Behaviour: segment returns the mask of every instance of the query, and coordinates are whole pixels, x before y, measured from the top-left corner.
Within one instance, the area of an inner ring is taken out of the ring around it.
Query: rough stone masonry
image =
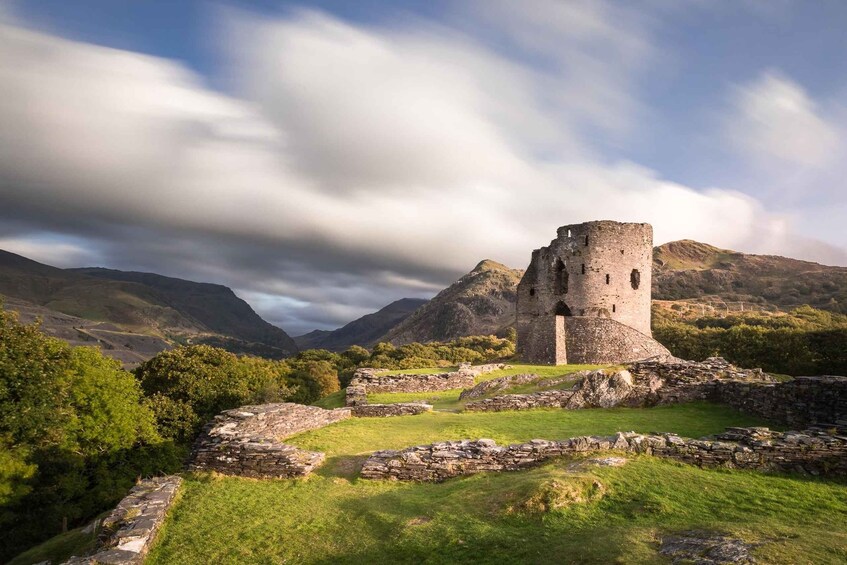
[[[307,475],[324,461],[324,454],[305,450],[283,443],[283,439],[302,432],[319,428],[351,417],[350,409],[325,410],[321,408],[291,403],[283,403],[254,406],[247,406],[223,412],[206,426],[195,443],[189,469],[199,471],[216,471],[224,474],[260,478],[289,478]]]
[[[657,355],[669,355],[667,349],[652,338],[650,323],[651,309],[652,227],[645,223],[624,223],[608,221],[595,221],[559,227],[556,238],[547,246],[533,251],[531,261],[517,289],[516,319],[518,355],[530,363],[562,365],[568,363],[599,364],[629,362]]]
[[[136,565],[142,562],[165,518],[167,512],[173,502],[182,480],[179,476],[165,476],[145,480],[133,487],[131,491],[103,521],[96,549],[91,555],[83,557],[72,557],[64,565],[88,565],[101,564],[124,565]]]
[[[812,429],[799,432],[777,432],[764,428],[728,428],[726,432],[713,438],[700,440],[685,438],[670,433],[650,435],[620,432],[613,436],[584,436],[555,441],[536,439],[526,443],[499,446],[491,439],[448,441],[413,447],[400,451],[378,451],[365,462],[361,474],[362,478],[431,482],[482,472],[514,471],[530,467],[555,457],[610,450],[639,453],[669,458],[704,467],[729,467],[762,471],[803,472],[818,475],[847,475],[847,436],[820,429]]]

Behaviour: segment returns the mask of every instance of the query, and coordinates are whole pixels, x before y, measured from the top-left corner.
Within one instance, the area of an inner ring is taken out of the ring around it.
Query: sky
[[[687,238],[745,252],[776,254],[847,266],[847,72],[847,3],[831,1],[755,0],[319,1],[226,1],[0,0],[0,248],[60,267],[97,266],[144,271],[230,286],[265,318],[293,335],[337,327],[402,297],[429,298],[486,258],[524,269],[532,250],[550,242],[558,226],[598,219],[651,222],[656,244]]]

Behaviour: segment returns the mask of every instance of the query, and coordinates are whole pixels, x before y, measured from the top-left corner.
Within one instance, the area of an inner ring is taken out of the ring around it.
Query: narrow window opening
[[[590,236],[586,235],[584,240],[585,244],[585,246],[588,246],[589,244],[589,237]]]
[[[638,289],[640,285],[640,273],[638,269],[633,269],[631,273],[630,282],[631,280],[631,285],[633,289]]]
[[[555,277],[554,286],[555,293],[559,295],[563,294],[567,294],[568,290],[569,275],[567,271],[564,263],[561,259],[557,259],[556,261],[554,273]]]
[[[608,274],[606,274],[605,279],[606,279],[606,283],[607,285],[610,284],[610,275]]]
[[[567,231],[567,237],[571,238],[571,231],[569,228]]]
[[[612,312],[615,313],[616,311],[616,306],[617,305],[613,304]]]
[[[582,264],[581,270],[582,274],[585,274],[586,270],[585,268],[585,264]]]
[[[534,296],[535,294],[535,290],[534,288],[530,288],[529,293],[530,296]]]

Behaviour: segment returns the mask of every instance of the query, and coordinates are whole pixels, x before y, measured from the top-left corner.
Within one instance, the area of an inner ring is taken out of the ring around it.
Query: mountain
[[[653,298],[663,300],[698,299],[707,300],[715,298],[729,302],[744,302],[784,310],[807,304],[816,308],[847,313],[847,268],[821,265],[817,263],[777,256],[748,254],[719,248],[691,240],[681,240],[662,245],[654,249]]]
[[[412,342],[445,341],[468,335],[502,334],[514,324],[516,295],[516,286],[523,274],[523,270],[511,269],[495,261],[483,260],[469,273],[441,292],[403,321],[385,334],[379,341],[389,341],[395,344],[403,344]]]
[[[294,341],[300,349],[324,348],[333,351],[342,351],[353,345],[359,345],[365,347],[370,347],[378,342],[380,338],[390,330],[402,322],[410,315],[429,301],[423,299],[403,298],[388,305],[374,313],[363,316],[334,331],[317,330],[301,336],[294,337]]]
[[[7,298],[6,309],[17,309],[25,319],[41,316],[44,320],[43,328],[47,332],[67,339],[69,331],[76,332],[78,327],[94,334],[83,337],[78,331],[76,336],[84,341],[94,340],[100,343],[105,352],[129,364],[153,355],[158,347],[165,348],[180,342],[208,343],[239,352],[281,357],[295,353],[297,349],[292,339],[282,330],[266,322],[228,288],[220,285],[193,282],[153,274],[125,272],[105,269],[61,269],[40,263],[12,253],[0,251],[0,294]],[[139,346],[140,335],[155,339],[156,345]]]

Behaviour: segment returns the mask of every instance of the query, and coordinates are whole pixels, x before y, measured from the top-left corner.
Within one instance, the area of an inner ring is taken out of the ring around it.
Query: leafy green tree
[[[181,346],[161,353],[136,368],[136,374],[145,392],[151,399],[151,407],[154,411],[161,430],[177,441],[187,441],[205,423],[224,410],[247,404],[287,400],[295,393],[288,385],[289,368],[286,364],[255,358],[241,357],[222,349],[204,345]]]
[[[72,527],[113,505],[129,488],[138,475],[178,468],[181,453],[161,441],[152,412],[143,399],[139,382],[95,348],[73,348],[64,342],[44,335],[37,324],[21,324],[15,315],[0,310],[0,505],[0,561],[4,561],[27,546],[59,532],[64,518]]]

